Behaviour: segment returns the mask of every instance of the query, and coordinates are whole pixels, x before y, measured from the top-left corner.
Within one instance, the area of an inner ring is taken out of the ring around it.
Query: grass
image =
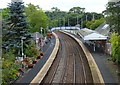
[[[112,57],[108,57],[110,58],[107,58],[107,60],[112,61]]]

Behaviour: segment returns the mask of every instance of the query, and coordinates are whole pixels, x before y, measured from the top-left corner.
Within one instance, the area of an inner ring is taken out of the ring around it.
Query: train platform
[[[44,45],[43,50],[44,54],[45,54],[43,58],[37,62],[37,64],[33,67],[35,68],[33,68],[28,72],[23,75],[24,76],[20,78],[14,83],[30,83],[35,76],[36,76],[39,71],[43,66],[49,57],[53,50],[56,42],[55,43],[55,38],[53,35],[51,42],[48,42],[50,43]],[[107,56],[101,53],[94,52],[92,51],[88,48],[90,51],[95,61],[98,66],[98,68],[99,68],[102,75],[105,83],[108,84],[112,84],[116,85],[118,81],[116,76],[116,79],[115,76],[113,72],[115,72],[108,67],[110,67],[107,60],[108,57],[111,57],[109,56]],[[79,39],[83,42],[85,41],[77,35],[70,33]],[[112,65],[114,64],[110,64],[111,66],[112,67],[113,67]],[[116,67],[115,71],[117,69]]]
[[[14,83],[17,84],[23,84],[21,83],[25,84],[29,84],[37,74],[43,66],[48,59],[52,52],[54,48],[56,41],[55,40],[55,36],[52,35],[52,37],[50,41],[42,47],[42,48],[44,55],[35,65],[34,67],[30,69],[26,72],[25,72],[23,76],[18,78]]]
[[[118,68],[117,67],[112,61],[108,61],[107,58],[110,58],[110,56],[103,53],[98,52],[94,52],[93,49],[89,48],[89,46],[85,45],[91,53],[96,63],[97,64],[100,71],[103,77],[105,84],[112,84],[117,85],[119,83],[119,79],[117,75]],[[72,35],[73,35],[79,39],[84,43],[84,40],[79,36],[75,34],[68,32],[69,33]]]

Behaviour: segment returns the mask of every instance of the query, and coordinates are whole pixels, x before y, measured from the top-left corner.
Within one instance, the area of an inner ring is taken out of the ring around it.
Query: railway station
[[[103,3],[107,5],[104,10],[102,9],[103,1],[99,2],[99,3],[93,0],[90,1],[88,0],[81,2],[78,0],[68,2],[61,0],[55,1],[53,0],[39,1],[36,3],[40,5],[35,5],[35,1],[32,2],[23,0],[12,0],[9,4],[6,2],[4,2],[8,4],[6,8],[0,8],[0,18],[2,35],[0,35],[2,37],[1,48],[0,52],[2,52],[2,56],[0,60],[0,84],[5,85],[15,85],[20,84],[31,85],[36,84],[34,85],[57,84],[63,84],[98,85],[96,84],[105,85],[119,85],[120,83],[120,28],[119,22],[120,16],[119,18],[120,10],[120,0],[108,0]],[[42,9],[43,4],[46,7],[53,6],[50,10]],[[68,9],[69,5],[73,7],[68,10],[64,11],[62,9]],[[60,3],[61,5],[62,10],[58,9]],[[100,6],[98,7],[95,6],[100,4]],[[83,4],[86,8],[82,7]],[[97,12],[99,11],[102,13]]]
[[[48,83],[82,83],[86,84],[93,83],[95,84],[100,83],[102,84],[106,82],[107,83],[115,82],[115,81],[110,73],[106,67],[101,67],[101,63],[99,61],[99,59],[95,58],[95,57],[92,53],[91,55],[91,50],[88,48],[87,47],[90,42],[88,41],[86,42],[82,36],[78,35],[77,32],[82,31],[83,31],[83,29],[77,29],[77,31],[71,28],[73,30],[67,29],[69,30],[63,29],[54,29],[52,33],[52,39],[49,43],[49,45],[47,48],[46,46],[42,49],[44,49],[44,56],[34,67],[21,78],[20,78],[15,82],[18,83],[28,83],[28,82],[32,84],[33,83],[39,83],[43,84]],[[96,48],[92,47],[93,51],[95,51],[95,49]],[[85,30],[89,30],[85,28],[84,30]],[[91,33],[95,33],[93,32],[88,32]],[[39,67],[38,69],[38,65],[40,65]],[[107,39],[106,36],[105,39]],[[51,49],[51,52],[49,52],[50,51]],[[109,75],[109,80],[108,78]],[[103,38],[102,40],[104,40]],[[87,46],[86,44],[87,42]],[[51,46],[52,44],[52,48]],[[48,55],[48,51],[49,53]],[[101,62],[101,58],[100,60]],[[97,55],[98,57],[98,54]]]

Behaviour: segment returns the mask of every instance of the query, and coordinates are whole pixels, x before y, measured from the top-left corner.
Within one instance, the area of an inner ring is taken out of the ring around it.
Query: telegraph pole
[[[83,24],[82,23],[82,17],[81,20],[81,29]]]
[[[69,17],[68,19],[68,27],[69,25]]]
[[[77,26],[78,24],[78,15],[77,17]]]
[[[63,23],[65,27],[65,17],[64,19],[64,22]]]
[[[94,13],[93,15],[93,19],[91,20],[94,20]]]
[[[87,20],[88,14],[87,16],[86,14],[86,22]]]

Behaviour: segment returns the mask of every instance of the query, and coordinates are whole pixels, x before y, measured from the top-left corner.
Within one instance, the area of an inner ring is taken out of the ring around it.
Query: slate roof
[[[38,38],[42,38],[44,36],[38,32],[33,33],[31,35],[32,37],[37,39]]]
[[[108,36],[110,32],[110,28],[108,24],[104,23],[102,24],[97,28],[96,27],[95,31],[103,35]]]

